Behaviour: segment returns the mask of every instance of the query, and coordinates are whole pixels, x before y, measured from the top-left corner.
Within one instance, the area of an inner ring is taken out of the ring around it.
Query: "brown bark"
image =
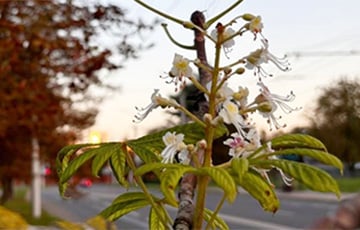
[[[1,178],[2,190],[2,194],[0,199],[0,203],[1,205],[5,203],[10,199],[13,197],[13,178],[11,177],[5,176]]]
[[[194,204],[193,199],[194,197],[197,180],[196,176],[193,174],[185,174],[182,179],[180,185],[180,189],[178,194],[179,200],[179,207],[177,215],[174,222],[173,228],[179,230],[187,230],[192,229],[194,210]],[[197,57],[203,65],[208,66],[205,47],[205,39],[204,34],[200,31],[194,28],[194,44],[196,49]],[[203,29],[205,21],[205,17],[201,11],[195,11],[191,16],[191,20],[194,24]],[[211,73],[205,69],[199,68],[199,80],[202,85],[206,87],[206,85],[211,79]],[[200,119],[208,110],[208,104],[206,100],[201,100],[197,102],[198,104],[198,110],[196,114]],[[198,158],[202,163],[203,155],[203,151],[198,151]],[[202,92],[196,92],[199,94]]]

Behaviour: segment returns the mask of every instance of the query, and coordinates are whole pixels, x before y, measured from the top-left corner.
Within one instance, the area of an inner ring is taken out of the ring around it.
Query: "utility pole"
[[[40,168],[39,149],[39,145],[38,140],[35,134],[33,134],[32,139],[32,213],[33,217],[38,218],[42,217],[41,216],[41,172]]]

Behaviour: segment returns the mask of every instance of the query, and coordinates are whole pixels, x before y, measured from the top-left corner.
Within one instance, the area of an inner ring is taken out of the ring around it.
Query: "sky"
[[[247,13],[261,16],[264,26],[262,33],[269,41],[269,51],[280,57],[288,53],[288,60],[291,64],[291,71],[282,72],[271,66],[266,66],[266,70],[275,76],[263,80],[273,93],[285,95],[292,91],[296,94],[296,99],[290,104],[294,107],[302,107],[302,110],[287,114],[277,114],[283,116],[281,122],[287,124],[287,130],[297,126],[307,124],[307,116],[314,116],[311,111],[322,88],[332,85],[341,77],[354,78],[360,77],[360,15],[360,1],[356,0],[305,0],[299,1],[277,0],[270,1],[260,0],[246,0],[220,21],[224,24],[234,17]],[[161,96],[175,95],[175,87],[159,77],[165,75],[171,69],[174,54],[178,53],[189,59],[195,59],[195,53],[191,51],[184,51],[177,47],[168,40],[162,28],[158,26],[153,33],[146,35],[141,42],[154,42],[155,46],[149,50],[141,52],[139,59],[126,61],[123,68],[108,74],[106,78],[118,85],[122,88],[115,92],[111,92],[99,107],[100,112],[97,118],[96,124],[86,132],[96,131],[102,133],[104,141],[118,141],[135,138],[144,135],[149,130],[160,126],[166,123],[166,116],[163,109],[159,108],[153,112],[141,123],[132,122],[136,113],[135,106],[141,107],[149,104],[151,95],[154,89],[160,89]],[[143,0],[148,4],[177,18],[188,20],[192,12],[199,10],[204,12],[206,18],[210,18],[223,10],[234,2],[229,0],[166,0]],[[259,39],[254,42],[252,35],[235,41],[236,45],[228,55],[229,59],[222,55],[225,61],[235,60],[260,47]],[[111,2],[124,8],[132,18],[141,18],[150,22],[156,15],[131,0],[111,0]],[[250,98],[254,98],[259,92],[256,86],[257,78],[253,76],[253,71],[247,71],[244,75],[231,79],[230,86],[236,90],[239,86],[248,87],[250,91]],[[193,41],[193,32],[162,18],[162,22],[167,23],[169,29],[173,36],[183,43],[191,45]],[[260,129],[269,130],[264,121],[259,116],[254,118]],[[212,59],[210,50],[214,47],[207,41],[208,57],[210,64]],[[242,25],[241,19],[236,26]],[[348,55],[352,52],[358,55]],[[193,67],[194,72],[198,71]]]

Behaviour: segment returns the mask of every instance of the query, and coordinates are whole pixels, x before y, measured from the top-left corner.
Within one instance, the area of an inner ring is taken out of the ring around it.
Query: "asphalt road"
[[[221,212],[221,216],[227,223],[231,229],[305,229],[321,217],[328,215],[335,211],[339,203],[332,200],[314,200],[300,199],[285,195],[279,195],[281,203],[281,207],[275,214],[264,212],[257,201],[244,192],[241,192],[236,201],[232,204],[225,203]],[[50,187],[44,188],[42,192],[43,202],[43,207],[53,214],[70,221],[81,222],[95,215],[108,206],[115,197],[125,191],[121,188],[116,186],[95,185],[87,190],[87,194],[79,199],[63,200],[59,195],[56,187]],[[129,214],[123,217],[115,222],[119,229],[148,229],[148,209],[145,208]],[[221,191],[211,188],[208,192],[207,207],[213,209],[217,204],[221,196]],[[175,216],[177,210],[173,209],[169,209],[170,215]]]

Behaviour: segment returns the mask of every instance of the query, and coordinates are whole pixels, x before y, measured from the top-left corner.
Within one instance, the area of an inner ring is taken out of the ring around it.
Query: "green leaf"
[[[157,205],[157,209],[162,213],[160,215],[162,216],[160,219],[153,207],[151,207],[149,214],[149,229],[163,230],[167,229],[163,222],[160,220],[163,219],[164,221],[166,214],[166,210],[164,210],[163,206]]]
[[[238,177],[238,178],[241,182],[243,175],[248,171],[249,167],[249,163],[248,159],[244,158],[240,158],[236,157],[231,160],[231,167]]]
[[[99,144],[86,143],[84,144],[69,145],[62,148],[57,155],[57,160],[60,162],[62,162],[64,157],[70,155],[74,154],[76,152],[80,149],[87,147],[99,146]]]
[[[212,226],[213,230],[215,228],[223,230],[228,230],[230,229],[228,225],[226,223],[219,215],[216,215],[215,219],[213,220],[211,228]],[[213,213],[214,212],[210,210],[205,208],[204,211],[204,217],[205,221],[209,222],[211,217],[212,217]]]
[[[66,221],[56,221],[56,226],[63,230],[84,230],[83,225],[82,223],[74,223]]]
[[[180,168],[184,166],[180,164],[170,164],[162,163],[158,162],[160,163],[150,163],[142,165],[135,170],[134,175],[139,176],[143,175],[150,172],[158,171],[162,170],[165,171],[168,169]]]
[[[166,199],[166,202],[170,205],[177,207],[177,202],[176,197],[174,191],[180,179],[185,173],[194,172],[196,171],[196,169],[189,166],[181,165],[176,165],[179,167],[166,168],[162,174],[160,180],[161,181],[160,188]]]
[[[79,151],[83,149],[85,149],[85,151],[92,151],[92,150],[100,148],[100,147],[105,144],[95,144],[85,143],[87,144],[82,144],[70,145],[65,147],[61,149],[57,155],[56,162],[56,166],[58,175],[60,179],[59,184],[59,192],[63,197],[67,187],[67,183],[66,183],[81,165],[82,163],[91,158],[95,155],[90,152],[89,154],[84,154],[86,153],[81,154],[81,159],[79,160],[83,161],[85,161],[81,163],[79,162],[80,161],[76,162],[81,164],[74,166],[73,160],[70,159],[72,159],[74,154]],[[75,158],[76,159],[80,157]],[[75,169],[74,171],[72,170]]]
[[[281,136],[273,138],[271,141],[271,147],[274,149],[295,148],[308,148],[322,150],[326,151],[326,146],[319,140],[309,135],[303,134],[286,134]]]
[[[226,197],[229,202],[233,202],[236,198],[237,194],[237,188],[235,183],[229,172],[222,168],[208,167],[204,167],[199,169],[199,171],[202,175],[206,175],[210,176],[215,183],[224,190]]]
[[[339,169],[342,174],[343,169],[343,165],[341,161],[335,156],[327,152],[322,151],[313,149],[301,148],[295,148],[293,149],[287,149],[276,151],[267,155],[267,156],[274,155],[283,155],[294,154],[303,156],[307,156],[317,160],[322,163],[333,166]]]
[[[101,229],[112,230],[116,230],[116,227],[114,223],[111,223],[104,218],[98,215],[86,220],[86,225],[87,225],[92,228],[90,229],[95,229],[99,230]],[[85,228],[83,228],[84,226],[83,225],[81,229],[83,230]]]
[[[129,192],[122,194],[117,197],[113,200],[112,204],[121,203],[123,203],[132,200],[143,200],[147,199],[146,195],[142,192]],[[159,199],[153,196],[154,200],[159,200]]]
[[[64,170],[60,178],[60,183],[64,183],[70,179],[75,173],[79,168],[82,165],[88,160],[92,158],[96,155],[98,154],[102,154],[108,152],[113,148],[112,144],[104,144],[96,148],[93,148],[81,154],[72,160],[71,160],[67,166]]]
[[[120,185],[122,185],[127,188],[128,188],[129,184],[125,177],[126,175],[125,176],[126,169],[125,171],[126,163],[126,153],[123,152],[121,148],[119,148],[116,153],[114,153],[111,157],[109,162],[112,170],[116,179]]]
[[[275,192],[273,189],[272,185],[269,184],[264,177],[263,177],[257,172],[253,170],[251,170],[245,173],[244,173],[241,180],[239,180],[239,177],[235,177],[235,180],[237,184],[238,184],[245,190],[253,197],[257,200],[265,211],[269,211],[275,213],[278,209],[280,204]]]
[[[146,143],[141,143],[135,142],[129,141],[131,142],[127,142],[127,145],[133,150],[145,164],[155,162],[160,162],[160,156],[159,158],[160,153],[159,147],[155,147],[155,146],[160,144],[155,143],[151,144],[153,145]]]
[[[145,136],[138,139],[128,141],[127,144],[145,163],[154,162],[158,162],[159,158],[158,156],[165,147],[162,138],[167,132],[171,132],[182,133],[184,134],[184,142],[187,144],[194,144],[205,137],[205,129],[200,125],[196,123],[189,123],[187,124],[181,125],[171,128],[167,129],[151,134]],[[218,126],[215,131],[215,139],[221,136],[227,132],[226,126]]]
[[[63,178],[63,176],[64,172],[68,166],[70,160],[73,154],[77,152],[81,148],[89,146],[90,145],[71,145],[63,148],[58,154],[56,160],[56,165],[58,177],[59,177],[61,181],[61,178]],[[60,195],[63,197],[65,197],[65,193],[68,184],[65,182],[68,180],[64,180],[64,182],[59,181],[58,186]]]
[[[136,199],[134,200],[129,200],[124,202],[118,203],[114,203],[102,211],[99,215],[100,215],[107,219],[111,221],[114,221],[129,213],[133,211],[144,207],[150,204],[149,203],[146,199]]]
[[[112,144],[107,144],[98,148],[107,148],[108,150],[101,153],[102,154],[97,154],[94,158],[92,162],[92,174],[96,176],[98,176],[99,172],[104,165],[109,159],[111,156],[121,151],[121,143],[110,143]]]
[[[339,188],[335,179],[331,177],[328,173],[320,169],[313,166],[302,163],[292,161],[284,160],[259,160],[254,167],[259,167],[259,168],[272,166],[282,170],[285,173],[302,183],[310,189],[315,191],[324,192],[332,192],[336,194],[339,199],[340,193]]]
[[[77,152],[79,150],[85,147],[99,146],[98,145],[98,144],[79,144],[75,145],[72,145],[66,146],[59,151],[56,158],[56,166],[58,175],[60,178],[62,174],[65,169],[68,165],[68,163],[70,160],[73,154]]]

